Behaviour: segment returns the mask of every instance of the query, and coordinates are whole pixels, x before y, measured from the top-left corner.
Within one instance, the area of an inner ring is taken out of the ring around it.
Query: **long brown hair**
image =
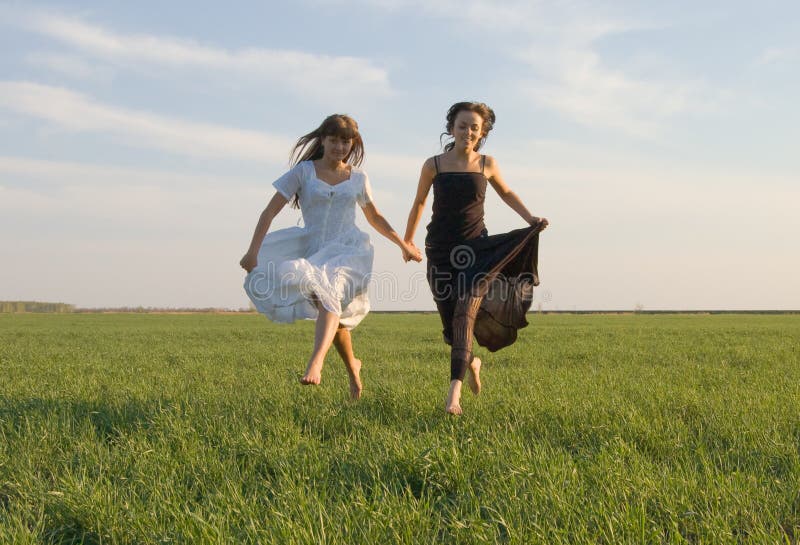
[[[452,137],[452,132],[454,128],[454,124],[457,114],[462,111],[469,111],[477,113],[483,120],[481,137],[473,148],[474,151],[478,151],[484,144],[489,133],[493,128],[496,118],[494,111],[487,105],[481,102],[458,102],[451,106],[446,115],[446,131],[440,135],[440,144],[443,137],[448,136]],[[445,152],[452,150],[456,144],[453,140],[444,145]]]
[[[324,154],[322,139],[327,136],[333,136],[353,140],[352,148],[343,161],[354,166],[359,166],[364,158],[364,144],[358,129],[358,123],[348,115],[340,114],[334,114],[327,117],[318,128],[300,137],[290,153],[290,167],[302,161],[321,159]],[[299,193],[295,193],[290,206],[299,209]]]

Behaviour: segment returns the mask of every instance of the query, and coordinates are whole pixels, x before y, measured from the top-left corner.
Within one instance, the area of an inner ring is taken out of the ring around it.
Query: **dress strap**
[[[484,170],[486,157],[485,155],[481,155],[481,174],[484,174]]]
[[[438,156],[434,155],[436,156],[433,157],[435,166],[436,174],[440,173],[439,172],[439,169]]]

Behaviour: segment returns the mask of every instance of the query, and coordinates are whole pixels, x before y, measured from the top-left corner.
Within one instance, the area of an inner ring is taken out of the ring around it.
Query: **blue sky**
[[[293,2],[140,2],[0,3],[0,299],[63,301],[83,306],[243,307],[247,302],[238,265],[261,209],[272,194],[271,182],[285,170],[291,144],[332,112],[350,113],[358,120],[366,143],[366,163],[379,208],[402,233],[422,161],[437,152],[446,110],[455,100],[485,100],[499,117],[484,151],[496,157],[509,183],[535,215],[548,216],[552,225],[542,237],[540,260],[542,283],[534,303],[546,309],[800,309],[800,255],[794,233],[800,232],[800,128],[800,40],[797,29],[800,4],[793,2],[527,2],[380,0],[309,0]],[[373,309],[433,309],[421,264],[402,265],[398,250],[370,230],[376,250]],[[489,232],[500,232],[524,225],[492,192],[486,202]],[[286,208],[274,227],[296,225],[298,214]],[[422,246],[427,213],[415,241]]]

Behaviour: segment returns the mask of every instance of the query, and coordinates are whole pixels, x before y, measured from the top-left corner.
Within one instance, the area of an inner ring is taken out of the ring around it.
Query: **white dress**
[[[289,323],[299,319],[316,319],[318,311],[309,299],[316,297],[325,309],[339,315],[341,325],[349,329],[355,327],[369,312],[368,286],[373,264],[373,248],[368,235],[355,226],[355,205],[365,206],[372,201],[371,190],[367,174],[362,170],[352,166],[350,179],[335,185],[330,185],[318,178],[312,161],[304,161],[299,163],[272,184],[290,202],[298,192],[304,227],[293,227],[272,232],[265,236],[258,254],[258,265],[245,277],[244,288],[257,310],[274,322]]]

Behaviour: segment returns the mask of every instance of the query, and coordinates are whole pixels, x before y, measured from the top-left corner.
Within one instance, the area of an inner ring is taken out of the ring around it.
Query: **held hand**
[[[413,259],[417,262],[422,262],[423,258],[421,250],[412,242],[410,244],[413,251],[414,255]]]
[[[249,273],[254,269],[257,264],[257,256],[248,252],[242,258],[239,263],[241,267]]]
[[[402,244],[404,245],[401,245],[401,249],[403,261],[406,263],[411,260],[412,256],[411,251],[410,253],[409,249],[406,244]]]
[[[421,262],[422,260],[421,252],[412,241],[404,241],[402,248],[403,258],[405,262],[412,260],[416,262]]]

